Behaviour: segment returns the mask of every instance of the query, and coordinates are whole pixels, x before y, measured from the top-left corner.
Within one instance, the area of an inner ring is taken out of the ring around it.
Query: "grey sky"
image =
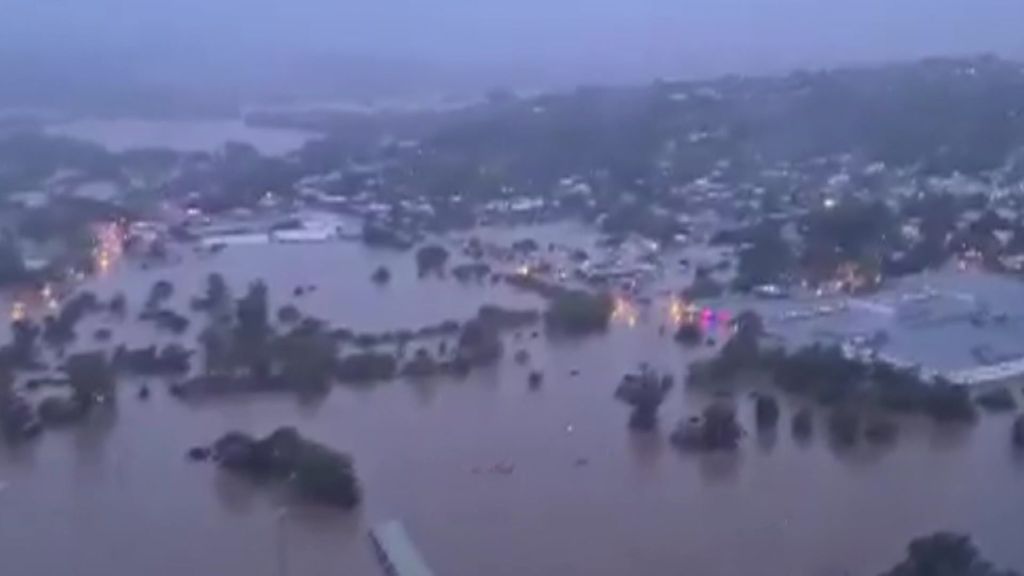
[[[293,58],[327,54],[429,64],[452,70],[516,70],[541,82],[636,81],[658,76],[689,76],[734,72],[778,71],[794,67],[919,57],[924,55],[994,52],[1013,57],[1024,55],[1024,36],[1018,29],[1024,18],[1024,2],[1017,0],[0,0],[0,49],[30,59],[38,55],[89,54],[88,47],[144,59],[147,54],[178,55],[180,63],[251,62],[270,56]]]

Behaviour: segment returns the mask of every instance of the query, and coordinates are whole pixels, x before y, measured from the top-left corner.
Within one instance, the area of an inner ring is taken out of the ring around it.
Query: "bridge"
[[[387,521],[373,528],[370,532],[370,537],[385,573],[391,576],[434,576],[433,572],[428,567],[409,537],[403,525],[397,521]]]

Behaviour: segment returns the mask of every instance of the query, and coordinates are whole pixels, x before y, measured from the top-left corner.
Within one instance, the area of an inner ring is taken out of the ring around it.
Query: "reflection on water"
[[[124,225],[118,222],[112,222],[98,225],[94,231],[95,242],[96,246],[93,250],[93,268],[99,275],[106,275],[114,268],[123,255],[123,248],[126,237],[126,231]]]
[[[779,428],[773,428],[771,429],[763,430],[758,430],[755,436],[757,445],[763,452],[771,452],[778,441]]]
[[[23,287],[13,294],[6,294],[10,301],[9,316],[11,323],[30,318],[38,319],[45,315],[54,314],[59,311],[61,298],[74,289],[77,283],[86,279],[83,271],[72,269],[65,274],[66,278],[56,283],[48,282],[41,286]],[[93,274],[101,277],[111,274],[123,258],[127,232],[123,222],[108,222],[94,225],[92,231],[93,246],[90,254]]]
[[[931,432],[930,441],[930,446],[936,449],[943,450],[953,450],[965,447],[969,442],[973,433],[974,427],[966,424],[951,424],[947,426],[933,428]]]
[[[665,453],[668,446],[667,440],[663,434],[657,431],[653,433],[632,433],[627,435],[627,440],[630,446],[632,456],[637,465],[649,468],[655,468]]]
[[[822,414],[817,415],[814,437],[798,444],[788,426],[797,407],[784,402],[776,434],[757,433],[748,394],[735,395],[747,436],[737,454],[683,455],[668,443],[667,434],[678,419],[698,412],[710,399],[678,386],[662,407],[660,433],[635,435],[626,428],[628,413],[612,396],[620,376],[643,360],[682,379],[692,353],[657,331],[666,316],[660,311],[600,337],[569,341],[523,340],[509,348],[529,347],[530,366],[508,361],[462,380],[400,381],[366,390],[336,389],[324,397],[255,396],[184,405],[157,391],[144,403],[125,385],[116,410],[80,429],[47,433],[37,444],[0,451],[0,554],[7,574],[204,574],[271,574],[283,531],[291,573],[305,575],[380,574],[364,534],[369,525],[390,518],[401,518],[437,574],[511,576],[565,574],[669,576],[679,574],[871,574],[896,561],[910,537],[938,529],[970,530],[996,564],[1024,567],[1017,531],[1024,509],[1024,462],[1008,448],[1010,419],[988,416],[971,428],[938,428],[927,422],[907,421],[895,447],[836,450],[828,442]],[[351,244],[235,248],[172,268],[143,271],[125,266],[88,284],[103,297],[123,288],[137,307],[156,278],[175,279],[174,307],[183,311],[210,271],[224,272],[237,292],[252,278],[267,278],[274,298],[358,330],[382,330],[470,316],[481,303],[499,301],[511,306],[540,306],[536,298],[497,287],[457,284],[454,280],[417,279],[412,255],[370,251]],[[367,500],[358,514],[348,515],[294,504],[284,494],[185,460],[184,451],[234,428],[260,434],[285,425],[354,455]],[[133,322],[113,323],[115,342],[167,338]],[[375,287],[368,276],[379,263],[390,267],[394,279],[386,291]],[[543,389],[530,392],[526,376],[532,368],[545,371]],[[314,283],[319,290],[299,298],[291,297],[293,285]],[[500,463],[514,465],[510,474],[472,473]]]
[[[722,483],[735,483],[738,479],[743,456],[741,452],[730,453],[726,452],[718,452],[720,453],[700,454],[695,456],[698,462],[701,479],[706,483],[716,485]]]

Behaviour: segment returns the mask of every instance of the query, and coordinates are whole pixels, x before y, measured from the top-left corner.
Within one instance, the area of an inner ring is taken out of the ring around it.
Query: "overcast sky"
[[[136,60],[150,54],[188,54],[198,65],[219,59],[236,61],[277,55],[295,58],[330,55],[391,60],[471,70],[486,68],[530,71],[522,76],[570,83],[595,80],[626,81],[735,72],[776,71],[799,67],[914,58],[928,55],[993,52],[1013,57],[1024,55],[1024,0],[0,0],[0,49],[23,56],[88,53],[87,47],[133,54]]]

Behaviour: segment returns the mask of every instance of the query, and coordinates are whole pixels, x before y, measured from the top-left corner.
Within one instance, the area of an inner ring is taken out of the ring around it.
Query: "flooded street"
[[[608,334],[574,341],[507,337],[505,359],[495,368],[476,371],[464,379],[400,380],[363,389],[335,386],[326,397],[310,401],[284,394],[242,395],[186,404],[168,396],[160,385],[147,403],[132,394],[135,382],[123,382],[116,414],[75,429],[46,433],[37,443],[0,450],[0,557],[6,574],[147,575],[216,574],[276,575],[283,559],[291,576],[381,575],[367,538],[367,529],[382,520],[400,519],[438,576],[642,575],[646,576],[764,574],[871,575],[896,562],[910,538],[942,529],[970,532],[992,562],[1009,567],[1024,568],[1018,532],[1024,509],[1024,458],[1010,449],[1010,415],[985,415],[971,428],[941,428],[922,420],[907,420],[898,443],[888,448],[837,449],[829,444],[820,412],[813,439],[804,445],[791,438],[788,424],[795,405],[785,404],[777,436],[754,434],[753,405],[745,393],[736,396],[741,418],[750,434],[735,455],[683,454],[668,444],[667,434],[678,419],[696,412],[711,399],[681,385],[693,353],[658,332],[660,318],[654,306],[632,326],[617,321]],[[122,289],[135,312],[156,279],[174,280],[173,309],[184,311],[211,271],[224,274],[237,297],[250,280],[266,279],[274,308],[288,302],[335,325],[377,332],[468,318],[484,303],[541,309],[542,300],[506,286],[417,278],[413,254],[372,250],[350,242],[301,245],[233,246],[218,255],[197,257],[185,252],[183,265],[145,270],[124,266],[87,284],[103,299]],[[299,505],[270,490],[184,458],[188,447],[208,443],[232,428],[261,435],[290,424],[307,436],[353,455],[366,499],[355,514]],[[675,375],[677,385],[662,408],[659,434],[634,433],[627,429],[628,409],[612,397],[620,377],[643,361]],[[114,324],[114,342],[143,343],[157,337],[151,327],[128,320]],[[378,264],[390,267],[392,283],[376,287],[369,276]],[[78,348],[95,348],[92,317],[83,323]],[[537,392],[527,389],[527,374],[533,367],[545,371],[545,383]],[[530,350],[530,367],[511,360],[518,349]],[[292,288],[315,283],[317,290],[293,299]],[[194,319],[183,341],[191,344],[202,324]],[[492,473],[499,462],[513,466],[511,474]]]

